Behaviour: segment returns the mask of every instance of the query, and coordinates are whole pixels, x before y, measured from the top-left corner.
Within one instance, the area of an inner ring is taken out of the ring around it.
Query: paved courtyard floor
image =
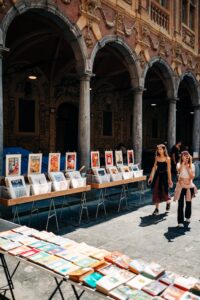
[[[83,242],[112,251],[117,250],[121,251],[133,258],[141,258],[149,261],[154,261],[159,263],[166,269],[174,271],[184,275],[191,275],[200,278],[200,190],[193,202],[193,208],[191,222],[189,227],[181,228],[177,228],[176,212],[178,203],[172,202],[170,214],[165,214],[165,203],[161,204],[160,209],[160,214],[156,216],[151,215],[155,207],[150,204],[150,199],[145,204],[131,210],[123,210],[120,214],[115,211],[107,215],[107,219],[102,213],[97,220],[93,220],[88,223],[84,223],[79,227],[75,227],[68,225],[62,225],[60,234],[79,242]],[[42,273],[31,266],[21,263],[18,270],[13,279],[15,286],[15,295],[17,300],[33,300],[37,299],[44,300],[50,296],[55,286],[54,279],[46,273]],[[66,298],[71,300],[75,299],[72,290],[68,284],[62,284],[62,290]],[[83,293],[82,300],[100,300],[101,296],[95,296],[87,293]],[[15,265],[15,259],[7,257],[9,267],[13,269]],[[5,281],[2,271],[0,269],[0,284]],[[57,300],[61,298],[58,292],[53,299]],[[10,298],[9,293],[6,297]]]

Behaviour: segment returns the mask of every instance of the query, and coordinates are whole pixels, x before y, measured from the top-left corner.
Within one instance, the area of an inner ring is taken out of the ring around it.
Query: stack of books
[[[6,231],[0,233],[0,249],[2,253],[7,253],[13,256],[21,257],[26,260],[36,265],[47,269],[55,274],[58,274],[71,280],[87,286],[109,296],[111,298],[119,300],[129,300],[127,299],[141,300],[200,300],[200,284],[199,280],[193,277],[183,276],[164,269],[158,263],[154,262],[149,263],[144,260],[135,258],[131,258],[123,253],[116,251],[112,252],[91,246],[83,242],[78,243],[70,239],[57,236],[51,232],[39,231],[26,226],[22,226],[15,229]]]

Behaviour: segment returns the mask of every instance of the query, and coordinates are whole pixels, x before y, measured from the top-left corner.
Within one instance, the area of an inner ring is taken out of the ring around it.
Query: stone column
[[[176,142],[176,101],[179,99],[175,99],[175,98],[173,99],[169,99],[169,103],[168,118],[168,149],[170,150],[172,147]]]
[[[193,135],[192,144],[192,148],[194,152],[198,152],[199,154],[200,142],[200,105],[196,105],[198,106],[194,106],[194,111],[193,128]]]
[[[139,88],[134,89],[134,94],[133,113],[133,146],[135,154],[135,162],[141,164],[142,160],[142,101],[143,89],[139,87]]]
[[[0,176],[4,175],[3,174],[3,154],[4,142],[3,135],[4,137],[3,122],[4,118],[3,117],[3,92],[2,75],[2,55],[0,51]]]
[[[91,76],[89,74],[85,74],[81,77],[80,82],[80,91],[79,112],[78,133],[78,150],[79,156],[78,158],[80,167],[84,165],[87,170],[90,166],[90,80]]]

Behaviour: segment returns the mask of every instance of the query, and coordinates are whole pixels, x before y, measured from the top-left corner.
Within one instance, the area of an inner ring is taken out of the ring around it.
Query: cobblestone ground
[[[200,262],[199,258],[200,248],[200,191],[197,196],[193,201],[193,210],[190,226],[182,229],[177,228],[176,214],[177,208],[177,203],[172,202],[170,214],[165,215],[165,204],[161,204],[159,216],[151,216],[154,207],[150,204],[150,193],[146,194],[145,206],[140,203],[139,207],[135,207],[136,202],[129,202],[128,205],[135,205],[127,210],[123,210],[120,214],[116,211],[111,210],[108,214],[107,218],[101,213],[96,222],[94,219],[87,224],[83,223],[80,227],[75,227],[68,225],[62,225],[60,234],[73,239],[79,242],[85,242],[92,245],[110,250],[118,250],[123,252],[132,257],[137,257],[142,258],[148,261],[155,261],[159,263],[166,269],[174,271],[184,275],[191,275],[200,278]],[[55,283],[54,279],[49,275],[38,270],[22,262],[19,268],[13,279],[15,286],[15,295],[17,300],[23,300],[48,299],[54,289]],[[66,299],[75,299],[71,287],[67,284],[62,284],[62,290]],[[85,293],[81,299],[84,300],[92,300],[103,299],[100,295],[96,295]],[[15,267],[15,262],[14,258],[6,257],[9,266],[11,270]],[[3,273],[0,269],[0,280],[1,286],[5,281]],[[69,221],[69,216],[64,214],[63,217],[65,221]],[[61,298],[58,292],[53,299],[57,300]],[[90,214],[95,207],[94,204],[89,207]],[[8,292],[7,297],[11,298]]]

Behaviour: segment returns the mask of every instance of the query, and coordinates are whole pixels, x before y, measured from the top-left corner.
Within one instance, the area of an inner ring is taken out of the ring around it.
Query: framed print
[[[99,151],[92,151],[91,154],[91,168],[100,168],[100,160]]]
[[[77,156],[76,152],[67,152],[66,155],[66,161],[65,170],[68,171],[75,171],[76,169],[76,156]]]
[[[116,166],[122,166],[123,164],[123,158],[122,151],[120,150],[116,150],[115,153]]]
[[[29,154],[28,165],[28,174],[39,174],[41,173],[42,161],[42,154],[40,153],[36,153],[38,154]]]
[[[105,164],[106,168],[112,166],[113,166],[113,151],[105,151]]]
[[[60,153],[49,153],[48,168],[48,172],[59,172],[60,170]]]
[[[127,164],[129,165],[133,165],[134,163],[134,151],[132,150],[127,150]]]
[[[5,178],[6,185],[10,188],[10,194],[11,198],[15,198],[27,196],[28,195],[27,190],[25,183],[24,177],[22,176],[9,176]]]
[[[6,155],[6,176],[20,176],[21,174],[21,154],[16,154],[12,155]]]

